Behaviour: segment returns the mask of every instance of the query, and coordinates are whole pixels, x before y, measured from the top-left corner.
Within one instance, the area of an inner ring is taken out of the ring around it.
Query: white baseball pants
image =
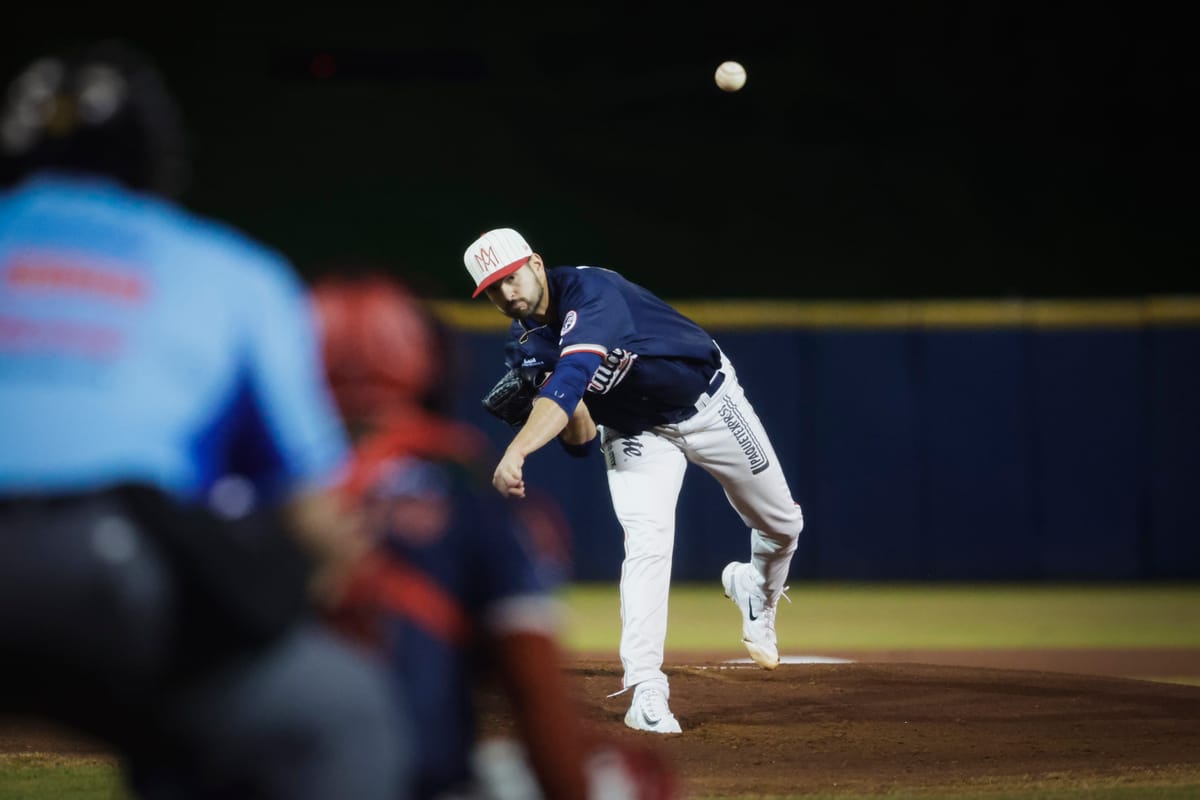
[[[678,497],[688,460],[702,467],[720,482],[730,503],[750,530],[750,559],[763,579],[767,603],[775,603],[782,592],[803,523],[801,510],[794,500],[766,432],[744,393],[730,362],[722,355],[723,383],[697,401],[699,412],[683,423],[659,426],[631,437],[600,427],[612,504],[625,536],[625,553],[620,580],[622,633],[620,647],[626,689],[648,680],[667,684],[662,665],[668,618],[668,601]]]

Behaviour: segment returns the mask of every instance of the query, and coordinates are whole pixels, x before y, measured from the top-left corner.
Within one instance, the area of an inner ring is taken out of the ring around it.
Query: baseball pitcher
[[[662,670],[677,500],[688,461],[700,465],[720,482],[731,504],[750,530],[750,561],[727,564],[722,575],[725,594],[735,602],[743,615],[743,642],[755,662],[770,670],[779,665],[774,618],[803,521],[765,430],[742,390],[732,364],[708,333],[653,294],[609,269],[579,266],[549,269],[517,231],[504,227],[487,232],[466,249],[463,262],[476,285],[512,322],[506,357],[510,372],[500,383],[517,384],[532,399],[507,404],[490,393],[483,404],[517,430],[495,470],[492,483],[502,495],[524,497],[523,463],[527,456],[556,438],[578,456],[598,437],[605,460],[612,503],[626,540],[620,583],[624,690],[635,689],[625,722],[629,727],[659,733],[681,733],[680,724],[670,709],[668,679]],[[512,378],[523,369],[532,373],[524,382]]]

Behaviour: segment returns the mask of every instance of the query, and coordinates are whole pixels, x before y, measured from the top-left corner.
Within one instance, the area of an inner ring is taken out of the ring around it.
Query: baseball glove
[[[531,412],[533,401],[539,392],[537,376],[525,369],[515,367],[509,369],[485,395],[482,400],[483,407],[490,413],[506,423],[515,430],[520,430],[527,420]]]

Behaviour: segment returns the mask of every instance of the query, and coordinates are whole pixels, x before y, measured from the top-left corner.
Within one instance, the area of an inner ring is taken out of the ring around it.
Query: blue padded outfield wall
[[[880,303],[675,303],[710,331],[728,354],[768,431],[807,520],[791,577],[846,580],[1189,579],[1200,578],[1200,298],[1151,298],[1146,300]],[[556,499],[571,527],[577,580],[616,580],[622,555],[622,534],[608,499],[602,458],[570,459],[553,443],[527,460],[526,483]],[[717,581],[724,563],[748,558],[748,536],[715,480],[690,466],[678,506],[674,579]],[[455,327],[464,351],[459,410],[503,447],[511,434],[479,408],[479,399],[502,372],[504,319],[483,299],[477,304],[438,303],[439,312]]]

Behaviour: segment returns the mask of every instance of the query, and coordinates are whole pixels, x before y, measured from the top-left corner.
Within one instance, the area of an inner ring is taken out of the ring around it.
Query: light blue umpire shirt
[[[348,442],[325,382],[306,287],[285,258],[231,228],[199,217],[167,201],[132,192],[105,180],[58,175],[37,177],[0,195],[0,495],[85,491],[125,482],[147,483],[185,500],[202,500],[220,477],[236,472],[252,481],[261,500],[304,486],[329,483],[348,454]]]

